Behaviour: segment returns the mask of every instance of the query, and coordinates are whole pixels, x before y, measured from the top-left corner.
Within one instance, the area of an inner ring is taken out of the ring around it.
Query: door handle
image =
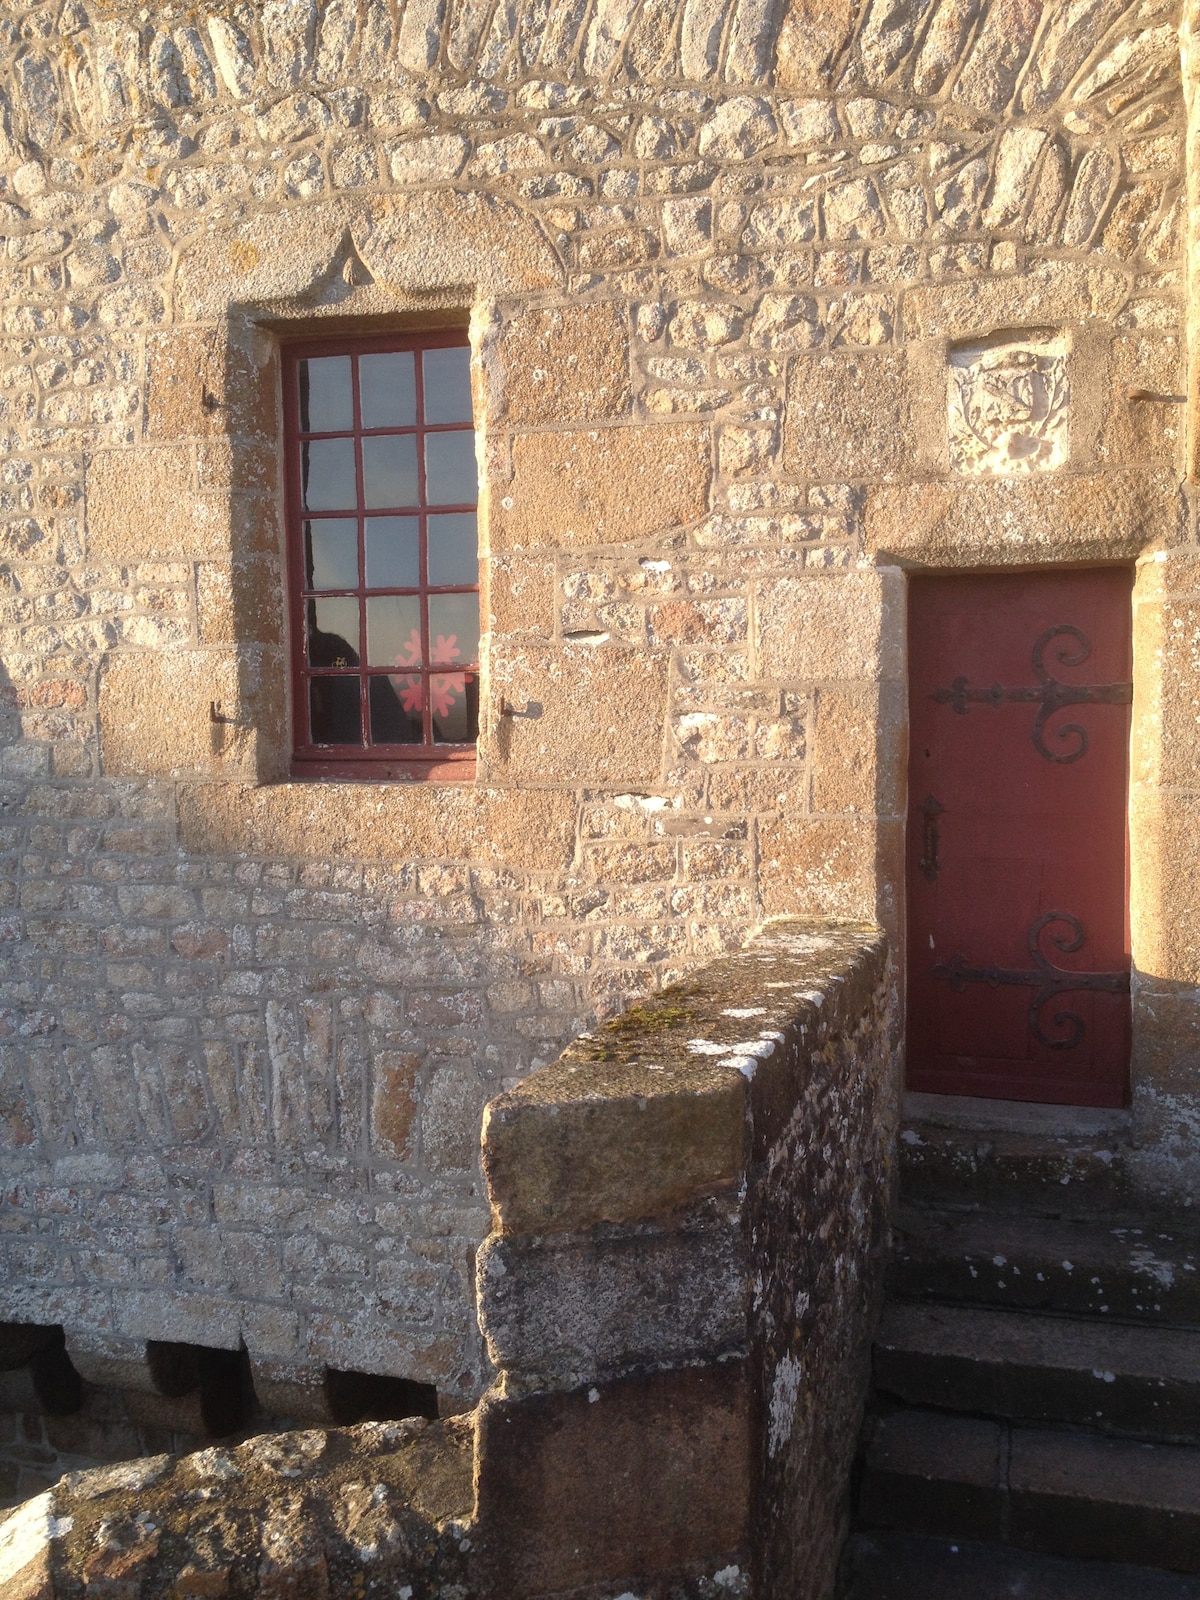
[[[931,884],[936,881],[940,870],[939,849],[940,838],[938,819],[944,810],[944,806],[930,793],[921,806],[924,820],[923,833],[923,853],[918,864],[926,880]]]

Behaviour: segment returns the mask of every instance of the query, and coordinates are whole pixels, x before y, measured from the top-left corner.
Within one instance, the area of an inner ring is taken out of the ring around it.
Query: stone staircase
[[[887,1303],[874,1351],[875,1387],[859,1464],[856,1525],[843,1562],[843,1600],[1200,1600],[1200,1236],[1160,1217],[1131,1218],[1122,1173],[1119,1123],[1096,1140],[1041,1132],[1033,1126],[990,1136],[910,1122]]]

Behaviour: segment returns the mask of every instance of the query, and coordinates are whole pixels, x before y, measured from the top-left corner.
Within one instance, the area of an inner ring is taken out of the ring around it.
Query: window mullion
[[[352,380],[351,386],[353,413],[356,491],[356,528],[358,573],[357,593],[359,630],[359,673],[360,747],[366,750],[371,744],[369,682],[366,668],[368,663],[367,634],[365,551],[365,499],[362,448],[362,423],[359,381],[359,357],[351,352]]]
[[[433,745],[432,708],[432,667],[428,596],[427,540],[427,495],[425,449],[425,411],[423,350],[414,350],[418,500],[418,536],[420,603],[422,638],[422,658],[425,670],[422,680],[423,743],[427,746]]]

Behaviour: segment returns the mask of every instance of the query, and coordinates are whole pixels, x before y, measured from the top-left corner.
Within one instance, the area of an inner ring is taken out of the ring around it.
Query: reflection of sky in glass
[[[427,520],[427,541],[428,581],[431,586],[474,585],[478,582],[478,552],[477,521],[475,513],[450,513],[429,516]]]
[[[358,665],[359,625],[358,601],[353,598],[323,598],[307,602],[310,618],[308,647],[310,664],[314,666],[345,667]]]
[[[355,475],[354,443],[352,439],[306,441],[301,444],[302,478],[306,508],[312,510],[353,509],[357,503]]]
[[[307,586],[319,590],[355,588],[358,580],[357,524],[354,519],[333,518],[317,521],[306,521],[304,525],[307,550]]]
[[[432,737],[437,744],[469,744],[478,735],[478,594],[344,596],[345,589],[474,588],[478,581],[478,532],[475,512],[438,510],[451,505],[474,507],[478,497],[469,350],[456,347],[307,357],[297,363],[301,433],[351,433],[357,421],[368,438],[300,440],[303,511],[330,514],[302,519],[305,589],[318,592],[303,599],[308,681],[309,738],[316,746],[361,748],[363,693],[371,745],[421,745],[426,736],[422,705],[432,717]],[[421,422],[455,431],[422,435],[379,430],[416,429]],[[423,414],[418,418],[418,376],[423,395]],[[341,678],[324,675],[332,670],[355,674]],[[422,526],[428,542],[422,562]],[[426,455],[418,460],[418,437]],[[358,675],[368,665],[375,676]]]
[[[469,366],[470,352],[464,346],[424,351],[424,408],[426,423],[470,423],[473,419]]]
[[[348,744],[360,745],[359,678],[326,678],[316,677],[309,681],[310,726],[312,743],[320,745]]]
[[[300,423],[301,432],[328,432],[347,431],[353,428],[353,409],[351,363],[349,355],[303,359],[299,364]]]
[[[419,584],[419,525],[416,517],[374,517],[366,519],[366,581],[369,588],[416,588]]]
[[[417,596],[386,596],[368,598],[366,602],[367,616],[368,666],[414,665],[420,660],[420,602]]]
[[[362,442],[364,489],[364,505],[370,507],[417,505],[418,497],[416,443],[414,435],[366,437]]]
[[[430,596],[428,603],[431,665],[474,663],[478,655],[479,622],[478,617],[478,597],[475,593]],[[447,644],[454,638],[453,655],[445,648],[439,649],[439,637]]]
[[[474,433],[470,431],[426,435],[426,498],[429,505],[474,504],[478,496],[478,487]]]
[[[362,425],[365,429],[411,426],[416,423],[416,396],[413,352],[394,352],[362,355],[359,359],[360,402]]]

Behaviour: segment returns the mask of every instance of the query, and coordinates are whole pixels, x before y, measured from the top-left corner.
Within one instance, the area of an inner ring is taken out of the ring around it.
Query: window
[[[289,346],[284,356],[289,566],[292,610],[295,772],[302,774],[382,777],[468,774],[478,730],[478,490],[467,342],[458,330],[437,333]]]

